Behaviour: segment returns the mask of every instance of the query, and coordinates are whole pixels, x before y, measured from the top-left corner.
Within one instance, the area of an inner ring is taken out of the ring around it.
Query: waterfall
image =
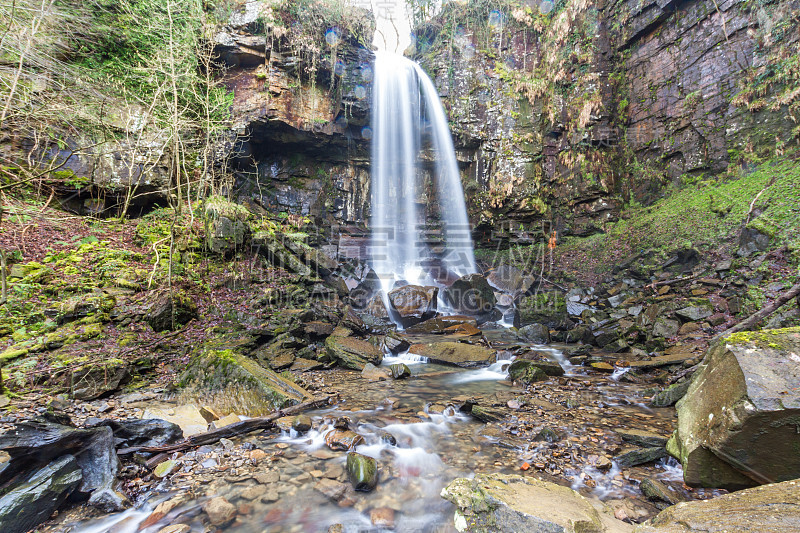
[[[402,56],[379,51],[376,55],[372,92],[371,227],[370,253],[372,265],[387,290],[394,279],[403,279],[411,283],[423,283],[430,274],[424,266],[435,263],[451,275],[461,276],[476,271],[471,235],[457,163],[446,117],[433,83],[418,64]],[[440,209],[441,228],[426,227],[426,205],[423,188],[423,172],[421,154],[432,153],[435,187]],[[428,246],[432,239],[436,247]]]

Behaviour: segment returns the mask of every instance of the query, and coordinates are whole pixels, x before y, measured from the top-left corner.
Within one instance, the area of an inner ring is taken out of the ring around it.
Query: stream
[[[439,496],[443,487],[457,477],[493,472],[535,475],[607,501],[620,501],[637,493],[638,479],[625,476],[615,461],[602,461],[620,448],[613,430],[618,427],[654,429],[666,433],[672,423],[672,409],[651,409],[642,403],[641,386],[619,381],[620,375],[591,373],[571,365],[556,347],[537,346],[565,368],[565,376],[535,384],[529,394],[505,380],[510,357],[485,368],[464,369],[428,363],[413,354],[386,358],[384,365],[404,361],[412,371],[411,379],[369,382],[353,371],[328,371],[324,374],[325,386],[340,392],[342,400],[336,407],[307,413],[313,419],[313,429],[302,435],[293,430],[264,432],[214,446],[204,446],[180,456],[184,481],[162,482],[137,508],[116,515],[80,522],[62,523],[63,530],[78,533],[155,533],[168,524],[182,523],[202,532],[201,509],[210,497],[220,496],[237,506],[237,519],[222,529],[232,532],[324,532],[337,523],[342,527],[334,531],[357,532],[393,530],[403,532],[453,532],[453,506]],[[350,486],[345,468],[346,452],[330,450],[325,443],[325,436],[343,416],[349,418],[349,427],[365,438],[355,451],[379,461],[379,483],[372,492],[356,492]],[[515,411],[510,424],[484,423],[457,411],[458,404],[471,398]],[[680,467],[664,459],[654,465],[637,469],[664,480],[680,479]],[[519,346],[519,340],[504,331],[488,331],[485,335],[503,358],[503,346]],[[247,460],[227,461],[224,471],[219,457],[246,455],[260,448],[265,456],[256,466]],[[158,503],[173,499],[180,492],[186,494],[161,517],[151,516]]]

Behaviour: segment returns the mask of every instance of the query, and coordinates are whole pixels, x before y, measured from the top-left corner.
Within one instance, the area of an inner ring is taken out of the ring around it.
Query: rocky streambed
[[[431,363],[411,353],[388,358],[372,371],[327,370],[310,373],[320,392],[339,392],[338,405],[279,420],[276,428],[161,457],[154,466],[151,456],[133,457],[119,472],[128,491],[139,495],[133,509],[109,516],[86,516],[87,507],[67,511],[46,527],[48,531],[94,532],[227,530],[234,531],[354,531],[393,529],[397,531],[453,531],[456,496],[441,498],[442,490],[456,479],[482,475],[510,475],[543,480],[583,494],[619,525],[652,516],[669,503],[712,495],[702,492],[688,493],[680,484],[680,466],[665,457],[664,446],[671,430],[674,410],[647,407],[643,386],[616,380],[617,376],[571,366],[560,349],[522,342],[508,330],[484,331],[499,360],[488,367],[462,368]],[[136,409],[180,423],[190,433],[198,423],[197,408],[143,395],[127,406],[111,400],[118,417]],[[513,352],[536,349],[551,356],[540,361],[542,368],[557,367],[562,371],[526,389],[507,380]],[[663,491],[653,501],[642,495],[638,487],[645,480]],[[404,379],[390,379],[387,369],[404,364],[411,374]],[[106,401],[79,407],[83,415],[109,407]],[[425,334],[408,335],[424,347]],[[152,476],[143,463],[150,460]],[[575,504],[564,501],[564,510]],[[225,419],[211,423],[224,426]]]

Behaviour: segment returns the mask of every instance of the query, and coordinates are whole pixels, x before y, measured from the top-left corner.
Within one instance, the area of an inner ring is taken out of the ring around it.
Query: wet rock
[[[637,449],[624,452],[615,458],[618,464],[622,468],[627,468],[651,462],[667,457],[666,449],[662,447],[650,447]]]
[[[173,291],[172,293],[166,292],[158,293],[150,299],[146,307],[145,314],[145,321],[157,332],[178,329],[193,319],[198,317],[197,307],[193,299],[188,295],[181,291]]]
[[[322,478],[314,485],[314,489],[318,491],[333,501],[339,501],[345,493],[347,486],[343,483],[339,482],[334,479]]]
[[[785,482],[765,485],[724,495],[708,500],[679,503],[663,511],[653,519],[637,528],[635,533],[686,533],[702,531],[711,531],[745,533],[787,533],[800,531],[800,481],[786,481]]]
[[[204,225],[206,241],[206,247],[212,252],[221,254],[230,253],[244,246],[250,235],[250,229],[247,221],[251,214],[245,207],[218,196],[211,196],[205,200],[202,220]]]
[[[535,364],[535,362],[522,359],[517,359],[510,365],[508,370],[509,376],[512,380],[521,382],[527,384],[547,380],[548,376],[545,371]]]
[[[800,328],[737,333],[709,348],[700,369],[696,372],[685,396],[677,404],[678,417],[677,428],[668,445],[671,454],[675,455],[683,465],[685,482],[692,486],[719,487],[734,490],[764,482],[792,479],[800,477],[800,456],[797,452],[797,421],[800,417],[800,375],[796,372],[800,350]]]
[[[550,336],[549,329],[542,324],[533,323],[523,327],[518,330],[520,336],[529,342],[537,344],[548,344],[550,341]]]
[[[478,405],[473,405],[469,413],[475,418],[485,423],[494,422],[502,420],[505,418],[505,412],[489,407]]]
[[[398,363],[390,365],[390,369],[391,375],[393,379],[403,379],[407,378],[411,376],[411,372],[408,366],[402,363]]]
[[[495,358],[495,351],[480,346],[457,342],[436,342],[438,343],[420,344],[412,345],[409,349],[410,353],[422,356],[428,358],[430,362],[453,365],[461,367],[471,367],[484,365],[492,363]]]
[[[333,360],[342,366],[348,368],[361,371],[369,363],[377,366],[381,363],[383,355],[381,351],[374,345],[366,341],[350,337],[341,337],[332,335],[326,339],[325,346],[329,356]]]
[[[381,320],[389,320],[390,315],[383,298],[383,296],[380,292],[373,295],[366,304],[365,311],[370,315]]]
[[[666,407],[674,405],[684,396],[688,390],[691,380],[687,380],[683,382],[671,385],[665,389],[653,396],[651,400],[650,405],[654,407]]]
[[[557,431],[552,429],[548,427],[544,427],[534,436],[533,440],[537,442],[546,442],[553,443],[562,440],[561,435]]]
[[[429,319],[406,329],[406,333],[446,333],[448,328],[453,326],[466,325],[476,326],[477,322],[475,318],[464,315],[451,315],[449,316],[441,316]]]
[[[478,474],[473,479],[459,478],[450,483],[441,493],[442,497],[456,505],[455,526],[458,531],[478,531],[548,533],[554,532],[585,533],[630,532],[633,528],[616,520],[608,509],[601,503],[588,500],[572,489],[530,477],[498,474]]]
[[[377,486],[378,478],[378,474],[377,463],[375,459],[355,452],[348,452],[346,467],[349,479],[354,489],[358,491],[371,491]]]
[[[607,362],[600,361],[598,362],[594,362],[590,363],[590,367],[596,370],[603,372],[613,372],[615,369],[615,367]]]
[[[437,309],[438,287],[426,287],[415,285],[407,285],[392,290],[387,295],[390,305],[391,311],[405,328],[423,321],[434,316]]]
[[[489,284],[496,289],[515,298],[528,292],[535,283],[535,278],[527,274],[515,267],[506,265],[501,265],[490,272],[486,278]]]
[[[674,505],[683,501],[686,501],[686,497],[676,491],[672,490],[668,486],[653,478],[644,478],[640,484],[640,489],[645,496],[651,500],[659,500]]]
[[[346,451],[354,448],[364,442],[364,438],[361,436],[350,430],[344,429],[335,429],[325,434],[325,442],[328,447],[334,450]]]
[[[213,526],[221,527],[233,521],[236,515],[236,507],[230,503],[223,497],[215,497],[206,502],[203,506],[203,510],[208,515],[209,521]]]
[[[367,363],[362,370],[361,375],[370,382],[387,380],[392,374],[386,369],[382,367],[377,367],[371,363]]]
[[[555,377],[564,375],[564,370],[559,364],[549,360],[544,360],[536,359],[537,355],[537,351],[531,351],[523,354],[513,362],[521,361],[525,361],[528,365],[536,367],[540,369],[548,376],[555,376]]]
[[[472,316],[481,316],[486,315],[492,311],[495,305],[496,300],[493,289],[482,275],[478,274],[468,274],[458,279],[449,287],[445,290],[444,295],[445,301],[450,305],[459,313]]]
[[[191,527],[186,524],[172,524],[161,529],[156,533],[188,533],[191,531]]]
[[[584,325],[579,325],[565,333],[564,342],[569,343],[576,343],[591,344],[593,339],[593,335],[590,328]]]
[[[78,486],[82,480],[81,469],[72,455],[65,455],[46,466],[36,471],[29,477],[6,492],[0,498],[0,523],[4,532],[13,533],[23,533],[35,528],[55,511]]]
[[[256,416],[310,399],[312,395],[298,385],[282,377],[270,369],[264,368],[255,361],[231,350],[216,350],[210,349],[193,356],[179,381],[179,385],[184,388],[186,394],[197,399],[202,403],[230,410],[235,406],[237,412],[249,416]],[[231,405],[231,398],[236,398],[236,405]]]
[[[522,322],[526,324],[533,323],[540,323],[551,329],[557,329],[559,330],[568,329],[572,323],[568,317],[566,301],[563,294],[557,291],[550,291],[548,292],[540,292],[536,294],[522,298],[519,304],[520,315]]]
[[[663,447],[667,444],[668,437],[663,436],[646,430],[630,429],[616,429],[616,433],[621,437],[623,441],[642,447]]]
[[[120,465],[115,449],[113,433],[110,427],[103,427],[97,429],[93,435],[85,442],[84,450],[76,456],[78,464],[82,472],[82,479],[77,491],[89,495],[89,503],[95,507],[105,512],[115,512],[123,510],[131,506],[131,503],[125,495],[115,489],[117,482],[116,478]]]
[[[370,520],[373,526],[381,528],[394,529],[395,523],[395,510],[389,507],[381,507],[370,510]]]
[[[302,414],[295,416],[292,422],[292,428],[299,433],[305,433],[309,431],[312,427],[312,419],[307,415]]]

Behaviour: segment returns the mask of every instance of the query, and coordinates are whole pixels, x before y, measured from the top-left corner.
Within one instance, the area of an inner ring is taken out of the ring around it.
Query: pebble
[[[249,501],[257,499],[264,495],[268,490],[266,486],[262,485],[255,485],[246,489],[240,493],[240,497],[244,499]]]
[[[215,497],[204,504],[203,509],[205,511],[209,518],[210,523],[215,526],[222,526],[232,521],[236,515],[236,508],[223,497]]]
[[[270,472],[255,474],[254,478],[258,483],[263,484],[269,484],[278,482],[280,477],[279,473],[275,471],[270,471]]]
[[[372,509],[370,513],[370,519],[373,525],[377,527],[382,527],[392,529],[394,528],[395,518],[395,511],[388,507],[379,507],[381,508]]]

